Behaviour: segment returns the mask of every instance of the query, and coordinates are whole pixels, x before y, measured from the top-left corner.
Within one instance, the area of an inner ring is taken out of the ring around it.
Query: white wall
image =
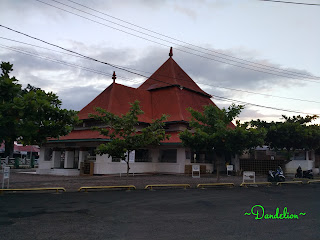
[[[185,167],[185,148],[177,148],[177,163],[162,163],[158,162],[159,153],[159,149],[150,149],[150,157],[152,158],[152,162],[130,162],[130,173],[149,173],[153,172],[172,173],[184,173]],[[127,166],[125,162],[112,162],[112,158],[108,158],[107,153],[101,156],[97,155],[96,161],[94,165],[94,174],[112,174],[127,173]]]
[[[296,170],[299,166],[300,165],[303,171],[309,170],[314,168],[314,161],[312,160],[293,160],[286,164],[285,169],[286,173],[296,173]]]
[[[299,166],[300,165],[303,171],[309,170],[314,168],[315,156],[315,155],[314,151],[306,151],[306,160],[291,160],[290,162],[285,165],[285,169],[286,173],[292,173],[290,174],[296,173],[296,170]]]
[[[48,159],[48,153],[49,149],[47,148],[42,147],[41,149],[40,147],[40,156],[38,160],[39,164],[39,169],[51,169],[53,166],[53,161],[50,161],[49,157]]]

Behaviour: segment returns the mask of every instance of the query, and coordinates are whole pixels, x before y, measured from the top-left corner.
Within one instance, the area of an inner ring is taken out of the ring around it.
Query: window
[[[306,160],[306,152],[304,151],[295,151],[293,155],[293,160]]]
[[[191,163],[213,163],[214,161],[214,156],[213,152],[198,152],[196,155],[195,152],[191,152]]]
[[[160,153],[160,162],[175,163],[177,162],[177,149],[167,149],[165,150],[161,150]]]
[[[121,160],[121,158],[116,157],[112,157],[112,162],[120,162]]]
[[[191,159],[191,152],[188,150],[185,151],[186,159]]]
[[[45,148],[44,159],[44,161],[51,161],[52,160],[52,156],[53,150],[52,148]]]
[[[151,158],[149,156],[149,150],[147,149],[139,149],[135,151],[135,162],[151,162]]]

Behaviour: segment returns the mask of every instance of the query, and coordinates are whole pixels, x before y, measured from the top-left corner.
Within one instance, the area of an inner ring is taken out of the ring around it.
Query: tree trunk
[[[216,153],[216,162],[217,178],[217,182],[221,181],[220,180],[220,171],[219,173],[220,169],[221,158],[225,157],[223,156],[225,155],[217,152]]]
[[[5,157],[9,156],[9,158],[13,158],[14,146],[14,140],[8,139],[6,139],[5,142],[5,148],[4,157]]]

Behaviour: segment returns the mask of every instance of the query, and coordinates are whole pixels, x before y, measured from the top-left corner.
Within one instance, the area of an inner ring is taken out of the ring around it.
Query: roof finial
[[[114,83],[115,83],[116,77],[115,71],[114,71],[112,76],[113,82]]]
[[[173,56],[172,47],[170,47],[169,57],[172,57]]]

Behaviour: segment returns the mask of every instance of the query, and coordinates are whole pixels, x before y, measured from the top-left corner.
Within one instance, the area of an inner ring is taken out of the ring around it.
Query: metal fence
[[[280,160],[260,159],[240,159],[240,169],[243,171],[253,171],[259,174],[267,174],[269,170],[276,170],[277,167],[280,166],[283,168],[284,168],[285,162],[284,160]]]

